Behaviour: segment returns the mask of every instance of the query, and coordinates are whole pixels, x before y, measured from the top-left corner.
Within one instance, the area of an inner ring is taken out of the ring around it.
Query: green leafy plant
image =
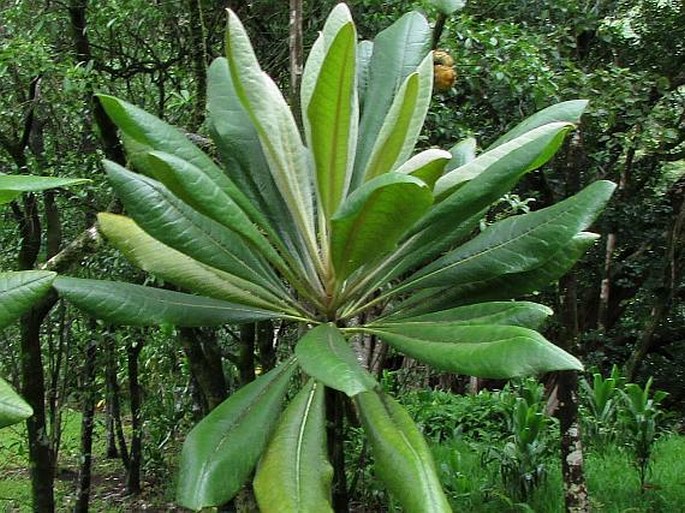
[[[582,416],[584,433],[595,448],[602,450],[612,447],[617,440],[618,432],[617,418],[621,400],[620,392],[625,384],[625,379],[621,375],[619,368],[614,364],[610,376],[605,379],[599,372],[593,373],[591,386],[586,380],[581,380],[581,388],[583,395],[583,402],[587,409],[586,414]]]
[[[625,433],[627,444],[634,456],[634,462],[639,474],[641,487],[644,487],[650,466],[653,447],[658,435],[658,422],[663,413],[659,406],[668,394],[663,391],[657,391],[651,394],[652,377],[650,377],[644,387],[634,383],[629,383],[620,391],[623,398],[623,404],[619,414],[622,427]]]
[[[347,339],[373,334],[403,353],[449,372],[500,378],[582,367],[578,360],[544,339],[535,329],[551,312],[542,305],[507,300],[532,291],[565,273],[597,237],[585,232],[608,201],[615,185],[600,181],[553,207],[502,220],[473,236],[482,215],[526,173],[548,162],[587,105],[576,100],[549,107],[518,125],[481,153],[454,160],[451,153],[433,148],[413,154],[432,93],[431,31],[426,18],[415,12],[407,14],[371,41],[359,43],[351,14],[343,3],[332,11],[305,64],[301,92],[303,137],[279,89],[259,66],[242,23],[229,11],[226,35],[226,58],[217,59],[208,70],[208,120],[221,165],[193,145],[181,132],[128,103],[109,96],[99,97],[110,118],[119,126],[135,173],[109,161],[104,166],[130,217],[101,213],[99,230],[136,265],[191,294],[115,282],[58,277],[53,284],[60,294],[91,314],[116,324],[198,326],[280,318],[304,324],[305,332],[289,358],[233,395],[204,419],[188,434],[181,457],[177,501],[194,510],[231,500],[256,468],[255,491],[261,511],[332,511],[331,491],[338,493],[327,447],[338,444],[345,396],[352,401],[370,444],[378,476],[406,512],[449,511],[428,447],[409,415],[361,366]],[[282,412],[282,405],[292,377],[299,370],[312,378]],[[333,458],[334,473],[340,476],[339,459]]]
[[[50,289],[55,273],[46,271],[23,271],[19,272],[0,272],[0,329],[4,328],[18,318],[31,307],[33,303],[45,295]],[[89,180],[47,177],[24,175],[7,175],[0,173],[0,205],[9,203],[25,192],[37,191],[87,182]],[[32,409],[11,387],[7,382],[0,378],[0,428],[17,423],[32,415]]]
[[[551,449],[548,439],[548,429],[552,420],[544,414],[545,403],[544,398],[544,389],[538,381],[530,378],[515,386],[513,391],[506,389],[500,394],[502,402],[507,405],[507,424],[510,435],[503,446],[493,446],[484,453],[484,461],[497,464],[506,491],[514,501],[526,501],[544,481],[548,473],[547,462]]]

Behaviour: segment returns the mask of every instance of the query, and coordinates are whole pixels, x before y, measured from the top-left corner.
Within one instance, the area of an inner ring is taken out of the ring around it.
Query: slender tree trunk
[[[349,513],[349,506],[345,468],[344,439],[344,398],[342,393],[326,387],[325,403],[326,403],[327,432],[328,450],[329,458],[334,470],[332,489],[333,510],[337,513]]]
[[[81,387],[84,392],[82,399],[81,448],[81,462],[77,492],[77,499],[74,509],[74,513],[88,513],[89,507],[91,480],[92,452],[95,405],[96,394],[95,389],[97,343],[92,339],[86,350],[86,356]],[[95,322],[91,320],[91,329],[96,330]]]
[[[303,64],[304,60],[303,55],[303,0],[290,0],[289,33],[290,79],[290,104],[294,115],[300,126],[302,121],[301,116],[299,96],[300,85],[303,72]]]
[[[129,344],[127,351],[127,355],[129,387],[131,416],[132,422],[132,430],[130,456],[126,479],[126,487],[127,493],[135,495],[141,492],[142,437],[142,414],[141,410],[142,400],[142,390],[139,381],[139,356],[143,346],[142,336],[140,339]]]
[[[22,376],[22,393],[24,398],[33,409],[33,415],[26,420],[29,446],[29,456],[33,503],[33,512],[38,513],[53,513],[55,508],[53,487],[55,468],[53,449],[48,434],[46,419],[45,400],[45,386],[40,336],[40,332],[43,320],[55,302],[55,297],[50,295],[26,313],[21,320]]]
[[[274,340],[274,324],[270,319],[256,323],[256,339],[259,356],[259,361],[263,374],[273,369],[276,364],[276,356]]]
[[[208,333],[202,330],[191,328],[180,328],[179,337],[189,362],[191,371],[200,389],[209,412],[225,400],[227,393],[227,386],[224,374],[221,356],[214,333]]]
[[[193,102],[193,110],[190,125],[190,130],[195,131],[202,125],[205,116],[205,112],[207,81],[206,77],[207,67],[206,32],[203,19],[201,2],[198,0],[188,0],[189,18],[189,27],[190,37],[192,41],[191,54],[195,86],[195,94],[196,98]]]
[[[562,477],[564,489],[565,508],[568,513],[589,513],[591,510],[584,473],[583,456],[578,409],[578,374],[575,370],[558,372],[557,389],[558,408],[557,415],[560,422]],[[563,349],[572,354],[577,352],[580,333],[580,326],[578,312],[577,285],[575,275],[572,271],[559,280],[562,328],[559,344]],[[582,133],[579,128],[573,135],[567,147],[566,158],[563,163],[566,185],[566,195],[569,196],[579,191],[581,171],[584,167],[585,158],[582,145]]]
[[[612,276],[613,268],[613,258],[617,245],[617,234],[613,231],[607,235],[605,251],[604,275],[600,287],[600,295],[597,316],[597,323],[598,329],[602,332],[609,328],[609,320]],[[625,191],[632,168],[636,149],[634,145],[628,149],[625,165],[621,169],[618,186],[617,194],[614,201],[620,201]]]
[[[240,326],[240,341],[238,359],[237,363],[240,377],[240,385],[243,386],[255,379],[255,364],[254,357],[256,330],[255,323],[247,323]]]

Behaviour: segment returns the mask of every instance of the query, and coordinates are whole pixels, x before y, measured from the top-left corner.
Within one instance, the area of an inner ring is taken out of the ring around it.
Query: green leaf
[[[129,150],[128,155],[135,166],[140,172],[149,172],[148,152],[155,150],[171,154],[190,163],[200,169],[242,209],[248,214],[250,218],[262,225],[263,216],[252,205],[249,200],[210,158],[190,141],[182,132],[154,116],[135,106],[114,97],[105,95],[98,95],[99,100],[108,115],[124,134],[126,138],[135,143]],[[173,184],[166,183],[166,185],[173,189]]]
[[[404,302],[395,308],[400,311],[399,315],[410,316],[442,309],[457,305],[475,303],[494,300],[514,298],[539,291],[551,283],[555,282],[569,271],[577,261],[598,239],[599,235],[592,233],[582,232],[577,235],[567,244],[539,266],[530,271],[501,275],[484,281],[471,283],[460,286],[431,289],[414,294]]]
[[[17,319],[48,292],[56,274],[48,271],[21,271],[0,273],[0,330]]]
[[[240,389],[212,411],[194,427],[185,440],[179,463],[180,473],[176,499],[180,505],[195,510],[224,504],[236,494],[249,477],[266,445],[277,422],[290,379],[296,367],[294,359],[290,359],[271,371]]]
[[[179,326],[213,326],[231,323],[254,322],[277,317],[277,313],[204,297],[166,290],[119,282],[61,277],[57,277],[52,286],[66,299],[82,310],[96,317],[117,325],[157,326],[164,324]]]
[[[10,386],[6,381],[0,378],[0,429],[17,423],[29,417],[33,414],[33,410]]]
[[[362,41],[358,43],[357,50],[357,85],[359,105],[360,109],[364,108],[364,105],[368,88],[370,71],[369,68],[374,46],[373,42],[369,41]]]
[[[615,189],[615,184],[607,181],[599,181],[592,184],[576,195],[550,207],[531,213],[508,218],[489,227],[480,235],[422,269],[394,290],[398,291],[439,286],[454,286],[487,280],[502,275],[529,271],[539,266],[567,244],[582,230],[588,227],[599,214]]]
[[[351,397],[362,392],[374,389],[377,385],[375,379],[364,369],[360,366],[357,356],[348,344],[339,330],[333,324],[323,324],[313,329],[303,336],[294,348],[300,367],[309,375],[320,381],[329,387],[343,392]]]
[[[496,140],[488,149],[488,151],[506,143],[528,132],[546,124],[559,122],[577,125],[588,104],[588,100],[571,100],[555,104],[540,111],[527,118],[516,126],[511,130]]]
[[[430,0],[430,4],[434,6],[439,12],[445,15],[449,15],[459,10],[463,9],[466,3],[466,0]]]
[[[449,152],[438,149],[429,149],[423,151],[409,159],[396,170],[397,173],[409,174],[418,178],[432,188],[443,173],[446,165],[452,156]]]
[[[157,169],[159,175],[162,171],[171,176],[181,185],[186,202],[194,209],[240,235],[247,243],[280,269],[286,269],[286,264],[258,228],[232,200],[195,166],[170,154],[159,152],[153,152],[149,154],[151,165]]]
[[[412,225],[428,210],[433,200],[431,192],[424,182],[409,175],[397,173],[388,173],[368,182],[348,196],[331,220],[331,255],[337,277],[341,281],[362,265],[377,259],[395,248],[397,242]]]
[[[324,385],[311,380],[297,395],[283,414],[267,448],[258,465],[254,484],[255,494],[260,510],[264,513],[300,513],[307,512],[333,513],[330,501],[333,469],[328,460],[326,440],[324,399]]]
[[[312,178],[306,150],[302,143],[297,125],[287,104],[275,83],[260,68],[246,32],[238,17],[229,9],[226,37],[226,52],[231,76],[236,93],[257,131],[274,180],[291,213],[300,233],[308,244],[311,258],[318,258],[313,222]]]
[[[415,73],[430,51],[431,37],[431,30],[424,16],[416,12],[412,12],[405,15],[388,28],[378,34],[373,43],[373,50],[368,66],[363,68],[369,70],[368,86],[365,91],[363,103],[364,107],[361,117],[358,138],[358,144],[352,188],[358,187],[363,178],[363,173],[367,166],[372,152],[397,92],[410,74]],[[365,82],[360,79],[360,85]]]
[[[432,55],[428,54],[414,73],[408,76],[398,91],[396,96],[381,127],[374,146],[369,157],[367,166],[361,172],[365,181],[394,170],[409,157],[413,151],[426,115],[432,94],[433,68]]]
[[[210,297],[279,312],[286,312],[290,310],[281,300],[265,289],[253,283],[203,264],[163,244],[147,234],[132,220],[123,216],[101,213],[98,217],[100,231],[106,236],[109,241],[123,253],[125,257],[140,268],[180,287]]]
[[[110,182],[121,199],[128,213],[145,232],[166,245],[200,262],[270,289],[284,294],[280,281],[264,261],[252,252],[243,238],[225,226],[199,213],[177,198],[162,184],[142,175],[131,172],[113,162],[105,161],[105,167]],[[209,196],[205,201],[211,201]]]
[[[452,157],[451,161],[447,164],[446,169],[448,172],[467,164],[476,158],[477,142],[475,138],[469,137],[454,145],[450,150]]]
[[[50,189],[70,186],[91,182],[87,179],[76,179],[52,177],[25,175],[3,175],[0,175],[0,205],[8,203],[12,201],[22,193],[27,192],[35,192]]]
[[[398,403],[388,396],[374,392],[364,392],[355,397],[355,402],[365,431],[370,441],[375,463],[375,469],[378,476],[407,513],[447,513],[452,511],[442,490],[430,450],[418,429],[408,414]]]
[[[507,165],[514,169],[517,177],[539,167],[549,160],[559,148],[566,134],[571,127],[570,123],[550,123],[524,133],[511,141],[486,152],[444,175],[437,183],[435,189],[435,194],[438,199],[442,200],[458,187],[496,166]]]
[[[536,329],[553,313],[549,307],[535,303],[522,301],[518,302],[508,301],[481,303],[432,312],[420,315],[410,316],[400,314],[392,315],[375,321],[368,326],[387,326],[398,322],[404,324],[411,323],[419,327],[424,323],[441,323],[479,325],[510,325]]]
[[[208,125],[226,172],[260,211],[265,213],[268,221],[262,227],[272,242],[280,247],[279,238],[286,244],[292,254],[299,254],[302,250],[293,236],[296,232],[291,215],[273,179],[256,130],[237,96],[226,58],[217,58],[211,65],[208,72]],[[217,198],[216,208],[226,209]],[[204,202],[208,207],[211,202]]]
[[[488,325],[465,325],[461,323],[438,322],[406,323],[399,322],[379,328],[363,329],[378,336],[396,349],[411,357],[429,364],[437,369],[465,375],[500,379],[537,374],[557,370],[583,370],[582,365],[577,359],[545,339],[536,331],[516,326]]]
[[[478,224],[491,204],[508,192],[525,173],[531,170],[534,163],[542,165],[541,157],[550,158],[561,143],[565,134],[569,128],[569,124],[557,124],[540,128],[494,150],[483,154],[462,167],[472,169],[472,177],[464,182],[439,203],[434,204],[433,208],[416,224],[412,231],[416,233],[401,249],[385,267],[380,269],[374,283],[379,286],[417,266],[433,259],[442,254],[456,243],[466,238]],[[443,176],[436,184],[436,191],[446,178],[459,169]]]
[[[314,159],[319,200],[326,218],[330,218],[346,194],[350,182],[357,140],[358,112],[356,89],[356,33],[353,22],[349,22],[341,27],[326,53],[309,103],[306,107],[306,117],[308,121],[307,140]]]

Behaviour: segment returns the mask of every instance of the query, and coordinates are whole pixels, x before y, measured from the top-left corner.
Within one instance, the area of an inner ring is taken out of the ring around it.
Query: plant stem
[[[326,407],[327,429],[327,434],[329,458],[333,467],[334,471],[332,490],[333,510],[337,513],[349,513],[349,506],[348,502],[344,455],[344,398],[342,393],[327,387],[325,399]]]

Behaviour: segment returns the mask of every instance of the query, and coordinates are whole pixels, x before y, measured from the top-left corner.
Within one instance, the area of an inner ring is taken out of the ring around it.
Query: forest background
[[[655,387],[668,392],[667,407],[681,412],[685,394],[685,315],[683,279],[685,224],[685,9],[680,2],[660,0],[620,1],[515,1],[473,0],[449,17],[440,15],[432,2],[349,1],[361,37],[371,37],[410,9],[421,9],[441,30],[438,46],[453,56],[456,79],[451,87],[435,93],[420,145],[448,148],[470,136],[483,148],[523,118],[548,105],[568,99],[587,98],[591,104],[578,130],[552,163],[530,174],[482,222],[548,206],[600,178],[612,179],[620,186],[609,208],[593,228],[602,237],[573,272],[555,286],[540,291],[536,300],[560,313],[547,327],[547,338],[572,348],[587,366],[607,374],[615,363],[624,370],[627,380],[643,383],[652,375]],[[100,169],[102,156],[125,163],[115,128],[94,96],[97,91],[121,97],[184,129],[200,146],[207,143],[204,124],[207,64],[223,52],[225,8],[230,6],[244,21],[263,67],[287,92],[291,84],[289,8],[276,2],[142,1],[5,2],[0,3],[0,173],[90,178],[90,185],[23,195],[2,212],[0,267],[5,270],[35,269],[51,259],[51,268],[77,276],[147,283],[152,279],[131,266],[98,238],[92,228],[96,212],[121,210]],[[286,345],[289,326],[264,324],[208,330],[145,330],[108,327],[86,317],[67,304],[48,297],[17,325],[0,334],[0,370],[38,411],[29,430],[46,432],[50,442],[35,459],[45,480],[35,484],[34,510],[51,511],[50,497],[59,458],[62,418],[75,408],[87,419],[100,407],[108,425],[107,452],[124,458],[129,493],[141,491],[141,476],[170,473],[172,446],[208,409],[275,362],[274,333]],[[418,373],[421,383],[462,393],[468,388],[469,380],[432,373],[388,353],[378,367]],[[303,2],[303,47],[308,50],[334,1]]]

